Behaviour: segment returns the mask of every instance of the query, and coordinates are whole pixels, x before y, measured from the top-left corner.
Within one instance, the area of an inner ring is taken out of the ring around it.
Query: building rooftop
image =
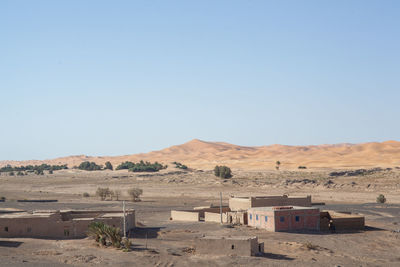
[[[255,236],[206,236],[201,238],[202,239],[212,239],[217,240],[221,239],[232,240],[250,240],[257,239],[257,237]]]
[[[292,206],[276,206],[272,207],[258,207],[250,208],[249,211],[274,211],[281,210],[279,211],[286,210],[308,210],[312,209],[315,210],[319,210],[318,208],[314,207],[310,207]]]

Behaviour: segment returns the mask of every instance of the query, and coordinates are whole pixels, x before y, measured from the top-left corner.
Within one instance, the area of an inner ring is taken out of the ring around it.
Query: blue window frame
[[[256,214],[256,220],[258,220],[258,214]]]
[[[281,216],[280,218],[280,222],[284,222],[285,221],[285,217]]]
[[[265,222],[269,221],[268,220],[268,216],[265,216]]]
[[[295,221],[298,222],[300,221],[300,217],[299,216],[295,216]]]
[[[249,214],[249,217],[251,221],[252,219],[252,214]]]

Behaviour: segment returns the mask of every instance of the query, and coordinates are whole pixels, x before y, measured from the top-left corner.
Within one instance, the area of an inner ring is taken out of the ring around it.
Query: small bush
[[[13,171],[11,171],[10,173],[9,171],[9,176],[14,176],[15,175]]]
[[[381,203],[382,204],[386,202],[386,198],[385,197],[383,194],[380,194],[377,198],[377,200],[376,198],[377,203]]]
[[[53,174],[53,170],[49,170],[49,174]]]
[[[4,202],[6,199],[6,197],[2,196],[1,198],[0,196],[0,200]]]
[[[44,173],[43,169],[37,169],[36,171],[35,169],[35,174],[38,175],[44,175]]]
[[[231,178],[232,176],[231,169],[229,167],[225,166],[215,166],[214,171],[215,176],[222,178]]]
[[[117,201],[118,201],[121,195],[121,191],[119,190],[115,190],[112,192],[112,196],[114,199],[114,196]]]
[[[109,188],[103,188],[99,187],[96,192],[96,195],[99,196],[102,201],[104,201],[107,197],[111,197],[111,192]]]
[[[140,201],[140,195],[142,195],[143,191],[142,189],[137,188],[133,188],[128,190],[128,193],[134,203],[135,202]]]
[[[17,174],[17,176],[24,176],[25,175],[22,171],[18,171]]]
[[[105,164],[105,168],[103,169],[106,169],[113,170],[113,166],[112,166],[111,162],[107,161]]]
[[[84,197],[90,197],[89,193],[85,192],[81,195]]]
[[[305,166],[298,166],[298,169],[307,169],[307,167]]]
[[[175,167],[179,169],[184,169],[185,170],[189,168],[187,166],[182,164],[178,162],[173,162],[174,165],[175,163]]]
[[[307,249],[311,250],[315,250],[319,247],[316,245],[315,245],[308,241],[308,243],[307,241],[304,245]]]

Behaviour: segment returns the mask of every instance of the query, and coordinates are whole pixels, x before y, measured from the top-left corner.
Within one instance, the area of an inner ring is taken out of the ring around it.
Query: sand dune
[[[295,146],[277,145],[253,147],[240,146],[222,142],[209,142],[196,139],[183,144],[170,147],[162,150],[145,153],[121,156],[107,157],[93,157],[82,155],[65,157],[47,160],[11,161],[0,161],[0,166],[4,166],[8,164],[15,166],[32,164],[32,165],[45,163],[52,164],[67,164],[71,167],[78,165],[83,161],[93,161],[99,164],[109,161],[116,165],[124,161],[137,161],[142,160],[163,162],[165,164],[169,164],[173,161],[177,161],[185,164],[192,168],[205,169],[211,169],[217,164],[224,164],[236,169],[256,170],[273,169],[277,160],[281,162],[281,169],[296,169],[301,165],[310,168],[347,168],[370,167],[389,167],[400,166],[400,142],[396,141],[376,142],[356,144],[313,145],[307,146]]]

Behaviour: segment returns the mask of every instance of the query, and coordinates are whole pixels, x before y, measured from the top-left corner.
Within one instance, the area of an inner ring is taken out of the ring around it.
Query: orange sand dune
[[[146,153],[111,157],[107,156],[101,157],[91,157],[83,155],[66,157],[47,160],[11,161],[0,161],[0,167],[9,164],[15,166],[32,164],[32,165],[45,163],[50,164],[68,164],[70,167],[79,165],[82,161],[93,161],[99,164],[103,164],[108,160],[115,166],[124,161],[131,161],[136,162],[140,160],[151,161],[157,161],[169,164],[174,161],[180,162],[193,168],[204,169],[211,169],[218,164],[223,164],[235,169],[252,170],[274,169],[276,160],[281,161],[281,169],[296,169],[301,165],[310,168],[347,168],[370,167],[389,167],[400,166],[400,142],[397,141],[377,142],[354,144],[316,145],[308,146],[293,146],[277,145],[253,147],[240,146],[221,142],[208,142],[195,139],[184,144],[174,146],[158,151]]]

